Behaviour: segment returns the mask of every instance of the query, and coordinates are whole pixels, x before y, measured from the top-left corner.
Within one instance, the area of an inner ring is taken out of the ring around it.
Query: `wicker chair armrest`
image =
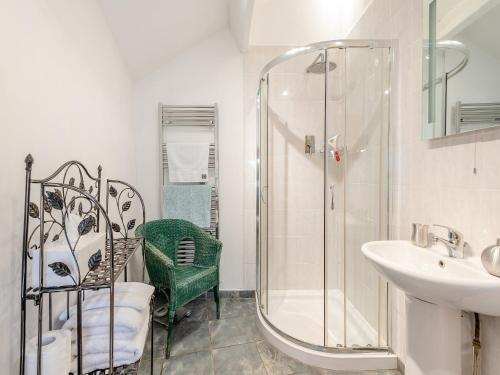
[[[147,270],[152,284],[157,288],[162,289],[175,289],[175,276],[174,278],[175,270],[174,263],[170,258],[154,245],[146,240],[146,251],[145,253]]]
[[[199,228],[194,239],[195,243],[195,249],[194,264],[200,266],[214,266],[219,267],[220,262],[220,258],[222,247],[222,242],[217,239],[203,230]]]

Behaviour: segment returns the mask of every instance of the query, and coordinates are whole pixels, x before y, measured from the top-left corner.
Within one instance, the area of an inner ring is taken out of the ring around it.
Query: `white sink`
[[[442,254],[436,249],[427,249],[414,246],[408,241],[377,241],[365,243],[362,247],[363,254],[385,278],[410,295],[423,300],[461,310],[476,312],[489,315],[500,316],[500,279],[487,273],[482,266],[479,258],[455,259]]]

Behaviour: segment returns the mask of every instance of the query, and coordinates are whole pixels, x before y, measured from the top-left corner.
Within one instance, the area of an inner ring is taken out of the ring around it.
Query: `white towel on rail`
[[[168,170],[170,182],[187,183],[206,183],[208,179],[209,143],[187,143],[173,142],[167,144]]]
[[[152,295],[154,291],[154,287],[146,284],[142,284],[143,286],[132,285],[128,287],[124,285],[119,288],[115,288],[114,303],[114,307],[128,307],[136,310],[140,312],[148,308]],[[89,294],[91,296],[86,297],[82,304],[82,311],[86,311],[100,309],[109,307],[110,303],[109,289],[103,289],[105,292]],[[76,314],[77,310],[76,304],[69,308],[69,317],[68,315],[68,311],[64,311],[59,315],[59,320],[64,321]],[[141,284],[139,283],[122,283],[124,284]],[[133,290],[140,290],[140,292],[136,292]]]
[[[143,321],[140,328],[132,339],[126,340],[122,340],[114,339],[113,361],[114,367],[134,363],[140,359],[143,353],[149,326],[149,310],[142,313]],[[83,361],[83,373],[87,373],[99,369],[105,369],[109,367],[109,335],[105,337],[93,336],[85,337],[82,343],[83,351],[82,363]],[[76,370],[77,359],[75,355],[72,365],[72,369]],[[73,353],[77,353],[76,346],[74,342]]]

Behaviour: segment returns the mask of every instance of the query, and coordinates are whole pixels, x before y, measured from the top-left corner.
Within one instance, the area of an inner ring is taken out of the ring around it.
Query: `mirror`
[[[423,75],[422,97],[423,101],[423,139],[429,139],[447,136],[491,127],[500,126],[500,40],[500,0],[423,0],[424,12]]]

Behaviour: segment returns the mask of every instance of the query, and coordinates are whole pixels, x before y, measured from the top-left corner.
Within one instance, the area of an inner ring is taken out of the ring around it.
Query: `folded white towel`
[[[120,327],[136,332],[142,327],[143,321],[143,313],[133,309],[125,307],[118,307],[114,309],[114,328],[117,329]],[[82,327],[88,329],[88,333],[97,327],[109,327],[110,309],[109,308],[104,308],[86,311],[82,316]],[[63,324],[63,329],[75,329],[77,326],[77,315],[75,314]]]
[[[116,282],[114,285],[114,289],[115,293],[123,293],[125,292],[143,294],[147,294],[150,296],[154,290],[152,286],[144,283],[138,282]],[[89,291],[85,293],[86,297],[90,298],[90,297],[101,294],[109,294],[109,289],[104,288],[93,291]]]
[[[149,308],[142,313],[143,321],[140,329],[136,331],[113,333],[114,341],[114,352],[135,352],[139,350],[136,336],[141,334],[141,330],[148,326],[149,318]],[[85,336],[82,340],[82,344],[83,354],[93,354],[108,353],[109,345],[109,328],[104,334]],[[72,330],[72,344],[76,344],[76,330]]]
[[[82,328],[82,337],[109,335],[109,326],[101,326],[103,327]],[[114,335],[115,339],[130,339],[134,337],[137,332],[131,330],[125,327],[119,326],[114,328]],[[76,341],[77,335],[77,331],[78,330],[74,329],[71,331],[72,335],[72,341]]]
[[[208,176],[209,142],[204,143],[167,143],[168,170],[170,182],[208,182]]]
[[[122,365],[134,363],[140,359],[143,353],[149,326],[148,322],[149,310],[142,313],[143,317],[142,325],[133,338],[126,342],[123,340],[114,340],[114,348],[113,363],[114,367]],[[84,353],[82,358],[83,366],[83,373],[87,373],[99,369],[106,369],[109,365],[109,341],[91,338],[87,338],[82,344]],[[76,356],[72,364],[72,368],[76,370]],[[78,352],[74,346],[73,353]]]
[[[147,290],[147,293],[139,293],[131,291],[133,287],[127,289],[121,288],[119,291],[115,292],[114,299],[114,307],[128,307],[136,310],[140,312],[149,307],[151,296],[155,288],[146,284],[141,284],[147,286],[142,289]],[[110,302],[109,289],[105,289],[106,293],[95,293],[86,298],[82,304],[82,311],[87,311],[110,307]],[[69,311],[64,311],[59,315],[59,320],[64,321],[78,312],[76,305],[69,308]]]

